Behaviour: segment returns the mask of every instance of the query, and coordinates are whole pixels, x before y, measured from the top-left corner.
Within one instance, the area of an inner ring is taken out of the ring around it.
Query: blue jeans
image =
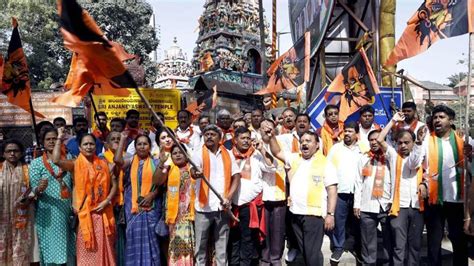
[[[353,204],[354,198],[353,194],[339,193],[337,198],[337,202],[335,212],[335,226],[333,231],[330,236],[332,243],[333,250],[341,250],[345,249],[359,253],[360,249],[360,232],[359,221],[354,217],[353,212]],[[346,229],[348,234],[348,239],[351,239],[349,247],[345,247],[346,241]]]

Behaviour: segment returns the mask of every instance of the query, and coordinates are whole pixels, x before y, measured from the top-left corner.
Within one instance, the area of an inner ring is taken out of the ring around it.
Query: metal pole
[[[466,87],[466,97],[465,126],[464,130],[465,138],[465,144],[469,144],[469,118],[470,106],[471,102],[470,95],[472,83],[472,66],[473,54],[474,50],[473,48],[474,42],[473,37],[474,39],[474,34],[469,32],[469,40],[468,71],[468,75]],[[466,215],[469,211],[468,200],[468,196],[470,184],[470,180],[468,177],[468,161],[465,157],[464,164],[464,211]]]
[[[373,59],[374,71],[376,75],[377,83],[381,84],[380,62],[380,50],[379,39],[380,33],[379,28],[380,16],[379,12],[380,8],[380,5],[379,0],[373,0],[372,3],[372,25],[373,39],[372,37],[373,43]]]
[[[272,3],[272,61],[276,61],[276,54],[277,24],[277,5],[276,0],[273,0]],[[273,109],[277,107],[277,95],[274,91],[271,96],[271,108]]]
[[[149,110],[154,118],[159,122],[160,126],[164,128],[164,130],[168,135],[174,141],[177,146],[183,153],[187,157],[189,164],[197,170],[201,171],[200,167],[193,161],[180,142],[175,137],[173,132],[171,132],[169,128],[165,126],[165,125],[158,116],[147,99],[139,89],[135,88],[136,92]],[[224,199],[217,191],[208,181],[207,177],[201,177],[202,181],[204,181],[209,188],[216,196],[219,200],[222,205]],[[239,222],[239,218],[235,217],[230,209],[225,210],[233,220]]]
[[[30,112],[32,120],[32,128],[34,133],[33,136],[33,144],[39,144],[39,137],[37,134],[37,126],[36,121],[34,108],[32,102],[31,94],[30,92],[29,104],[30,108]]]
[[[263,0],[259,0],[259,19],[260,39],[260,49],[262,54],[261,55],[261,72],[263,80],[264,86],[266,86],[267,81],[267,77],[266,54],[265,33],[265,28],[263,10]]]

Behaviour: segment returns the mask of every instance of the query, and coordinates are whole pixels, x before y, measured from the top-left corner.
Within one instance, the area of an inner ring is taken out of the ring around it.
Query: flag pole
[[[196,170],[201,171],[200,167],[195,163],[179,141],[178,141],[173,132],[167,127],[164,124],[153,109],[151,105],[147,99],[141,91],[137,88],[134,89],[149,110],[154,118],[158,121],[160,125],[168,135],[172,139],[183,154],[187,157],[188,161]],[[207,177],[203,176],[201,179],[204,181],[209,188],[216,196],[219,200],[221,204],[225,201],[219,193],[210,183]],[[226,210],[229,215],[234,221],[239,222],[239,218],[235,217],[230,209]]]
[[[37,145],[39,141],[39,137],[37,134],[37,126],[36,121],[34,108],[32,102],[31,94],[30,92],[29,102],[31,118],[32,118],[32,128],[34,133],[33,136],[33,144],[35,144]]]
[[[96,123],[97,129],[101,130],[100,129],[97,119],[96,120],[97,116],[98,110],[93,99],[93,96],[91,90],[88,93],[89,97],[89,99],[90,97],[92,108],[93,106],[94,114],[93,118],[95,125]]]
[[[468,75],[466,89],[466,105],[464,127],[465,141],[465,145],[469,143],[469,116],[471,100],[470,97],[472,82],[472,64],[473,56],[474,34],[469,32],[469,38],[468,71]],[[465,158],[464,163],[464,212],[465,214],[469,213],[468,198],[469,189],[470,185],[470,179],[466,177],[468,177],[468,168],[469,166],[467,158]],[[469,218],[470,216],[473,214],[469,214]]]

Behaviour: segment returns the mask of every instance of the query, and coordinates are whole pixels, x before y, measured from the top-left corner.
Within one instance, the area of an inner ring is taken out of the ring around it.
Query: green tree
[[[63,47],[62,38],[59,33],[58,18],[56,8],[54,1],[31,1],[11,0],[5,3],[5,9],[0,14],[0,44],[0,53],[6,54],[11,33],[11,16],[16,17],[19,23],[19,30],[22,40],[24,50],[27,57],[30,73],[31,84],[33,89],[48,89],[51,83],[64,80],[67,74],[69,61],[71,57],[70,53]]]
[[[108,1],[85,1],[81,3],[84,9],[88,11],[108,38],[122,44],[129,53],[137,55],[142,58],[142,65],[145,71],[145,81],[147,86],[152,86],[156,78],[156,62],[153,62],[148,55],[155,50],[159,43],[153,28],[149,23],[153,12],[152,6],[143,0],[139,0],[131,4],[127,1],[116,1],[112,2]]]
[[[3,10],[0,14],[0,53],[6,54],[11,31],[11,17],[15,16],[19,22],[19,28],[30,71],[30,77],[33,89],[48,89],[53,82],[63,82],[66,78],[70,64],[71,52],[64,48],[59,29],[59,18],[57,14],[55,1],[48,0],[41,1],[10,0],[1,5]],[[121,1],[110,2],[105,0],[92,2],[82,0],[81,5],[92,15],[108,38],[122,44],[128,52],[142,57],[146,76],[145,75],[147,85],[152,85],[156,78],[156,63],[151,61],[148,55],[157,47],[158,43],[154,30],[149,24],[149,20],[152,14],[152,7],[143,0],[137,0],[132,4]]]
[[[449,80],[449,83],[446,85],[453,88],[461,81],[468,76],[466,72],[460,72],[458,73],[453,74],[446,78]]]

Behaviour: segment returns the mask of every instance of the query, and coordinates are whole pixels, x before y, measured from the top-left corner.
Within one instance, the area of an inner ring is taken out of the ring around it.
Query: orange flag
[[[122,61],[134,57],[130,55],[117,43],[107,40],[102,32],[90,15],[74,0],[62,1],[58,0],[58,8],[61,24],[61,32],[63,36],[65,47],[74,52],[71,68],[66,81],[65,87],[70,86],[70,90],[62,95],[55,98],[52,101],[59,104],[73,107],[79,105],[83,97],[93,88],[95,94],[102,94],[122,96],[124,97],[129,96],[130,92],[126,88],[136,88],[137,86],[133,78],[127,70]]]
[[[201,63],[200,61],[201,67],[201,71],[205,72],[209,70],[213,65],[214,67],[214,62],[212,56],[213,55],[209,52],[207,52],[201,59]]]
[[[207,88],[204,88],[204,94],[199,97],[195,101],[191,103],[187,106],[186,110],[192,113],[193,117],[193,121],[197,119],[200,115],[202,112],[210,110],[217,107],[217,87],[215,84],[212,88],[212,90],[208,88],[207,87],[202,79],[202,77],[199,77],[198,81],[196,83],[195,87],[198,86],[202,86],[201,84]]]
[[[270,78],[266,88],[254,93],[257,95],[262,95],[272,93],[277,93],[283,90],[287,90],[296,88],[309,81],[310,61],[310,33],[306,32],[303,37],[298,40],[293,47],[278,58],[275,61],[270,67],[267,72]]]
[[[343,68],[340,74],[338,74],[329,86],[326,93],[326,99],[329,103],[329,96],[333,96],[331,104],[337,104],[338,101],[340,110],[339,115],[339,119],[343,121],[362,106],[369,104],[373,104],[375,101],[375,95],[380,93],[378,85],[364,49],[362,47],[348,64]],[[339,95],[334,97],[335,94]]]
[[[27,65],[26,57],[23,50],[18,28],[18,23],[16,19],[12,17],[12,22],[13,30],[9,44],[7,57],[5,62],[3,64],[3,59],[0,60],[0,72],[3,74],[0,74],[1,80],[1,92],[7,96],[10,103],[18,106],[31,113],[30,103],[31,91],[28,66]],[[45,116],[35,111],[35,116],[45,118]]]
[[[426,0],[417,10],[407,23],[408,24],[397,44],[384,64],[386,66],[394,65],[400,61],[414,56],[425,51],[433,44],[440,39],[448,38],[464,34],[470,32],[474,32],[474,0],[440,1]]]

